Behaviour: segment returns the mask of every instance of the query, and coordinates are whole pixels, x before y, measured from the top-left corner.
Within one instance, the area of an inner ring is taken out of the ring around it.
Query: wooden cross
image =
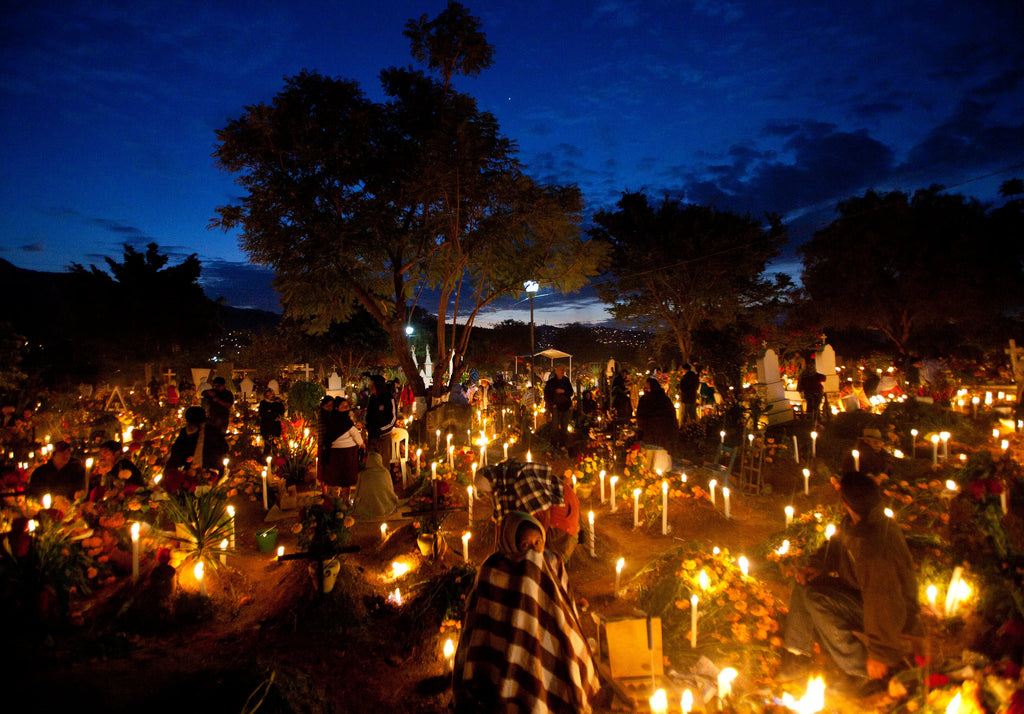
[[[167,382],[171,382],[176,375],[169,367],[164,375],[166,379]]]
[[[301,552],[299,553],[285,554],[278,557],[278,561],[299,560],[308,560],[317,562],[317,590],[318,596],[323,596],[324,562],[334,557],[334,555],[324,555],[323,553],[307,552]],[[355,545],[344,546],[339,549],[337,554],[341,554],[359,552],[360,547]]]

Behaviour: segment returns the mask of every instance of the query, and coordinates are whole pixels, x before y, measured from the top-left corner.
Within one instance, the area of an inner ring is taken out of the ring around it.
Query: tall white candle
[[[528,463],[532,463],[532,454],[531,450],[528,449],[526,456],[526,462]]]
[[[859,462],[860,452],[856,449],[851,451],[854,463],[854,470],[860,472]]]
[[[51,494],[47,493],[42,497],[42,508],[47,510],[51,508],[52,502],[52,498]]]
[[[634,528],[639,527],[639,497],[641,493],[641,489],[637,488],[633,490],[634,502]]]
[[[948,443],[951,435],[949,431],[940,432],[940,438],[942,442],[943,446],[943,453],[942,457],[944,461],[948,461],[949,454],[948,451]]]
[[[724,441],[726,433],[725,430],[721,430],[720,433],[720,443],[724,445]]]
[[[620,557],[616,564],[616,573],[614,589],[613,596],[617,598],[619,597],[621,574],[622,570],[624,566],[624,558]]]
[[[596,539],[595,530],[595,516],[594,511],[590,510],[588,514],[589,530],[589,548],[591,557],[596,557],[595,543]]]
[[[474,490],[473,486],[467,486],[467,499],[468,519],[471,523],[473,519],[473,508]]]
[[[710,498],[712,505],[716,505],[716,496],[717,480],[712,478],[709,482],[709,486]]]
[[[448,446],[447,450],[448,452],[448,464],[450,469],[454,469],[454,446]]]
[[[916,446],[917,438],[919,431],[915,428],[910,430],[911,435],[912,439],[912,458],[916,458]]]
[[[796,435],[793,436],[794,457],[795,463],[800,464],[799,452],[799,448],[798,439]]]
[[[225,457],[223,460],[224,471],[223,472],[224,478],[228,478],[230,473],[229,462],[229,458]]]
[[[605,481],[606,471],[602,469],[599,473],[600,489],[600,503],[603,504],[605,503]]]
[[[819,434],[815,431],[811,431],[810,435],[812,439],[812,459],[816,458],[816,441]]]
[[[229,520],[228,524],[229,546],[232,550],[235,546],[235,507],[229,504],[226,509]]]
[[[137,582],[139,577],[139,532],[140,526],[139,522],[134,522],[131,527],[132,557],[132,583]]]
[[[683,693],[681,701],[681,708],[682,714],[690,714],[693,706],[693,695],[690,689],[686,689]]]
[[[933,457],[932,461],[934,466],[938,464],[938,445],[940,438],[938,434],[933,434],[931,438],[933,449]]]
[[[206,598],[207,594],[204,581],[204,562],[201,560],[196,563],[193,570],[194,575],[198,582],[199,590],[201,596]]]
[[[452,436],[454,436],[450,433],[446,434],[446,451],[450,450],[451,446]]]
[[[723,487],[722,491],[723,495],[724,505],[724,514],[727,519],[730,519],[730,489],[727,487]]]
[[[432,480],[436,480],[437,476],[437,462],[432,462],[431,465],[431,476]]]
[[[610,501],[611,505],[610,509],[612,513],[616,512],[616,506],[615,487],[618,480],[618,476],[612,476],[610,479]]]
[[[809,494],[809,485],[810,469],[804,468],[802,472],[804,479],[804,490],[805,496]]]
[[[267,472],[268,478],[273,476],[273,471],[272,457],[268,456],[266,460],[267,466]]]
[[[435,452],[438,452],[439,450],[440,435],[441,433],[440,429],[437,429],[436,431],[435,448]]]
[[[794,513],[794,506],[786,506],[784,510],[785,514],[785,524],[787,527],[791,525],[793,519]]]
[[[667,536],[668,530],[668,485],[667,481],[663,481],[662,484],[662,534]]]
[[[417,448],[416,452],[415,475],[417,478],[420,477],[421,469],[420,463],[420,459],[422,454],[422,448]]]
[[[381,539],[382,543],[387,541],[387,534],[388,528],[387,523],[383,523],[380,525]]]
[[[654,714],[665,714],[667,711],[667,696],[664,689],[659,688],[649,699],[650,711]]]
[[[486,450],[487,448],[486,442],[481,444],[480,449],[480,463],[483,465],[487,465],[487,454]]]
[[[1008,491],[1005,486],[1000,494],[1000,502],[1002,511],[1005,516],[1008,512]]]
[[[226,560],[227,556],[226,552],[229,546],[229,542],[228,539],[223,539],[220,544],[220,548],[222,552],[220,556],[220,561],[222,565],[226,565]]]
[[[262,487],[263,505],[265,510],[268,510],[268,494],[267,487],[268,473],[265,468],[262,472]]]
[[[695,594],[691,594],[691,625],[690,638],[691,648],[696,648],[697,638],[698,606],[698,596]]]
[[[469,557],[469,541],[471,537],[471,532],[467,531],[462,535],[463,553],[464,563],[468,564],[470,562]]]
[[[86,499],[88,499],[89,493],[89,489],[90,477],[94,462],[94,459],[90,457],[86,459],[86,464],[84,480],[84,489],[86,492]]]
[[[503,445],[503,460],[506,461],[508,460],[508,450],[509,446],[508,442],[504,442]]]

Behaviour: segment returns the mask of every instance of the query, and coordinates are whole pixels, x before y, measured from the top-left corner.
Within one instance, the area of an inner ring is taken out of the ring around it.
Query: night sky
[[[539,181],[579,184],[591,209],[612,206],[624,190],[677,197],[757,216],[771,210],[786,219],[795,244],[834,217],[836,203],[870,189],[912,191],[935,184],[994,203],[1002,181],[1024,176],[1024,6],[1019,0],[966,2],[738,2],[613,1],[466,2],[496,49],[494,66],[476,79],[458,78],[456,84],[497,116],[504,134],[518,142],[522,162]],[[20,267],[59,272],[73,262],[103,266],[102,256],[121,257],[121,245],[157,242],[173,261],[198,252],[206,293],[235,305],[277,309],[267,271],[248,264],[234,236],[207,228],[216,206],[234,201],[239,189],[213,165],[214,132],[250,104],[271,100],[288,76],[305,68],[358,81],[373,99],[382,99],[376,75],[383,67],[413,63],[402,30],[406,19],[443,10],[440,0],[281,3],[277,2],[65,3],[5,1],[0,29],[0,256]],[[543,296],[537,299],[537,322],[591,321],[604,317],[588,298],[568,301]],[[530,319],[525,303],[491,318]],[[783,259],[775,268],[793,272],[793,261]]]

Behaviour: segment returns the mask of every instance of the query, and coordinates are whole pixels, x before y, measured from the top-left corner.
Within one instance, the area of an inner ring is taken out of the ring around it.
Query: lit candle
[[[993,428],[992,433],[993,439],[998,440],[1000,435],[1000,432],[998,428]]]
[[[452,671],[454,667],[454,661],[455,647],[453,642],[451,639],[447,639],[444,644],[443,650],[447,671]]]
[[[929,605],[934,611],[937,606],[937,597],[938,589],[934,584],[930,584],[926,590],[926,594]]]
[[[717,480],[713,479],[709,481],[710,499],[713,505],[716,505],[716,494]]]
[[[220,544],[220,550],[222,551],[220,557],[220,561],[222,565],[226,565],[227,550],[229,545],[228,539],[223,539]]]
[[[810,435],[812,439],[812,459],[816,458],[816,441],[819,434],[815,431],[811,431]]]
[[[195,564],[193,571],[198,583],[200,595],[206,598],[207,594],[204,582],[204,564],[202,559]]]
[[[285,547],[280,545],[277,549],[277,558],[280,559],[284,556],[285,552]]]
[[[388,528],[387,523],[383,523],[380,525],[381,539],[382,543],[387,541],[387,534]]]
[[[89,486],[90,476],[94,463],[94,459],[90,457],[86,459],[86,464],[84,482],[84,488],[86,492],[86,499],[88,499],[89,491]]]
[[[731,519],[730,510],[730,489],[724,486],[722,490],[724,502],[724,514],[727,519]]]
[[[1005,486],[1000,494],[1000,501],[1002,512],[1005,516],[1008,512],[1008,491]]]
[[[743,575],[747,577],[749,570],[749,562],[746,557],[741,555],[738,559],[738,565]]]
[[[616,573],[614,589],[613,594],[614,597],[618,598],[619,596],[621,573],[624,566],[624,558],[620,557],[616,564]]]
[[[804,479],[804,491],[805,495],[809,495],[809,485],[810,469],[804,468],[802,472]]]
[[[469,557],[469,541],[471,537],[471,532],[468,531],[462,534],[463,553],[464,563],[468,564],[470,562]]]
[[[616,512],[616,508],[615,487],[618,481],[618,477],[613,475],[610,479],[610,501],[611,505],[610,509],[612,513]]]
[[[637,488],[633,490],[634,502],[634,528],[637,528],[639,525],[639,497],[641,493],[641,489]]]
[[[667,697],[664,689],[658,689],[649,699],[651,714],[665,714],[667,711]]]
[[[693,706],[693,695],[690,689],[686,689],[683,693],[681,701],[681,708],[682,714],[690,714]]]
[[[948,443],[951,435],[949,431],[940,432],[940,438],[943,444],[943,455],[942,457],[944,461],[947,461],[949,456],[948,449]]]
[[[231,548],[235,548],[235,509],[233,505],[227,505],[226,510],[229,520],[228,526],[229,544]]]
[[[503,457],[504,461],[508,461],[508,453],[509,443],[504,441],[503,446]]]
[[[474,491],[473,486],[467,486],[467,498],[468,520],[471,523],[473,519],[473,503]],[[475,465],[473,470],[475,476]]]
[[[605,481],[606,471],[602,469],[599,473],[600,489],[600,503],[604,505],[605,499]]]
[[[267,487],[268,473],[265,468],[262,472],[262,487],[263,505],[265,510],[268,510],[268,494]]]
[[[432,480],[436,480],[437,476],[437,462],[432,462],[431,465],[431,476]]]
[[[718,699],[724,699],[731,696],[731,683],[736,677],[738,673],[736,669],[729,667],[718,673]]]
[[[416,452],[415,475],[417,478],[420,477],[421,469],[420,461],[422,453],[422,448],[417,448]]]
[[[691,605],[691,623],[690,640],[691,648],[696,648],[697,640],[698,605],[698,597],[696,594],[692,594],[690,599]]]
[[[267,474],[268,478],[273,476],[272,456],[268,456],[266,459],[267,467]]]
[[[139,577],[139,534],[140,526],[139,522],[134,522],[131,527],[132,557],[132,583],[137,582]]]
[[[724,441],[726,433],[725,430],[721,430],[720,433],[720,443],[724,445]]]
[[[531,450],[528,449],[526,456],[526,462],[528,463],[532,463],[532,455]]]
[[[436,433],[435,448],[435,452],[439,451],[439,444],[441,431],[437,428]]]
[[[480,463],[486,466],[487,462],[486,441],[480,445]]]
[[[450,433],[446,434],[446,450],[450,451],[451,449],[451,445],[452,435],[453,434]]]
[[[454,469],[454,446],[447,446],[448,458],[448,464],[450,469]]]
[[[794,455],[794,459],[795,463],[800,464],[798,439],[796,435],[793,436]]]
[[[940,438],[938,434],[934,434],[931,436],[931,440],[933,448],[933,466],[938,465],[938,445]]]
[[[591,510],[588,515],[589,529],[589,541],[590,557],[596,557],[595,542],[596,538],[595,529],[595,513]]]
[[[223,472],[224,478],[228,478],[230,473],[229,464],[229,458],[225,457],[223,460],[224,471]]]
[[[785,523],[786,527],[790,526],[792,522],[794,514],[794,507],[790,505],[785,507]]]
[[[51,494],[47,493],[42,498],[42,505],[43,509],[50,509],[52,503],[52,499]]]
[[[1009,440],[1002,440],[1001,443],[1001,448],[1004,452],[1008,451],[1010,443]]]
[[[668,485],[667,481],[663,481],[662,484],[662,534],[667,536],[668,530]]]
[[[860,468],[859,467],[859,460],[860,452],[855,449],[851,452],[853,457],[854,463],[854,470],[859,472]]]
[[[910,430],[912,438],[912,458],[916,458],[916,446],[917,438],[919,431],[915,428]]]

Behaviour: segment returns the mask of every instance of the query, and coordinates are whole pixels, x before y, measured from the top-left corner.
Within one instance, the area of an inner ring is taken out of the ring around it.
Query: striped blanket
[[[453,688],[456,712],[591,712],[590,698],[598,691],[599,684],[588,644],[583,634],[564,566],[559,558],[550,552],[528,551],[520,561],[514,562],[500,553],[492,554],[482,565],[468,603],[466,620],[455,657]]]

